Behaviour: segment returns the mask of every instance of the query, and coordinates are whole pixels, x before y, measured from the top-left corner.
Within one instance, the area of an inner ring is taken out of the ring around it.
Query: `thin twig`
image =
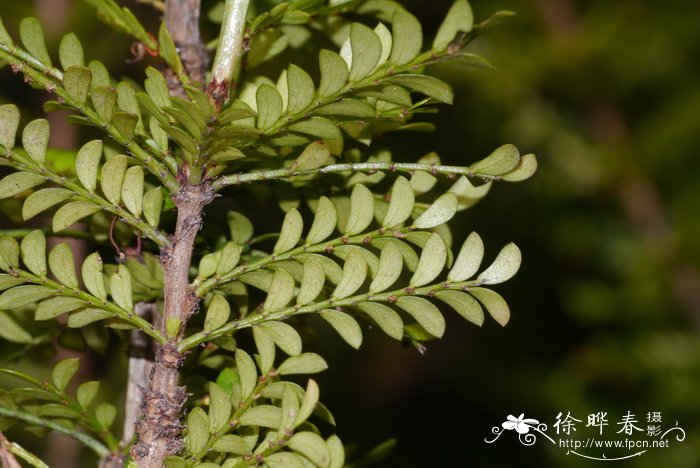
[[[15,457],[11,450],[11,443],[7,440],[2,432],[0,432],[0,465],[5,468],[21,468],[21,466]]]

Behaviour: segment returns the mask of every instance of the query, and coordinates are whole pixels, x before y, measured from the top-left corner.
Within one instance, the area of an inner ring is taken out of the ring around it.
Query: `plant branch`
[[[2,432],[0,432],[0,466],[7,468],[21,468],[21,466],[15,457],[12,450],[12,444],[7,440]]]
[[[60,433],[67,435],[77,440],[94,451],[100,457],[107,457],[110,453],[109,449],[99,441],[84,433],[74,430],[68,428],[52,421],[43,419],[23,411],[0,406],[0,416],[20,420],[36,426],[48,428]]]
[[[207,52],[200,36],[199,24],[201,0],[165,0],[164,7],[164,17],[167,28],[177,48],[187,75],[196,83],[204,83],[209,60]]]
[[[247,13],[250,0],[226,0],[224,14],[219,41],[212,69],[211,79],[207,91],[209,97],[216,109],[220,110],[229,98],[230,90],[235,74],[245,51],[244,36]]]
[[[10,452],[11,450],[12,454],[28,463],[31,466],[35,468],[51,468],[35,455],[28,451],[18,444],[13,442],[8,441]]]

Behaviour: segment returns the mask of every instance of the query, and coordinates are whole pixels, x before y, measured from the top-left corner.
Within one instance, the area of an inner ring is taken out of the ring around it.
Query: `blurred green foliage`
[[[346,442],[356,441],[362,451],[391,436],[399,438],[397,447],[381,466],[511,466],[576,467],[599,463],[575,457],[541,439],[534,447],[524,447],[508,433],[491,446],[483,441],[510,414],[539,419],[551,426],[560,410],[584,420],[589,413],[608,411],[613,436],[621,416],[631,410],[643,424],[647,411],[662,411],[664,428],[677,423],[686,430],[687,439],[624,462],[627,467],[700,467],[700,252],[700,117],[700,6],[691,1],[654,2],[650,0],[472,0],[477,19],[500,9],[516,10],[518,16],[475,42],[474,48],[496,65],[496,71],[435,67],[434,72],[455,86],[456,106],[442,109],[434,118],[438,128],[434,135],[392,134],[375,144],[393,147],[398,159],[412,160],[435,149],[446,163],[472,163],[506,141],[540,157],[540,173],[526,184],[494,186],[491,196],[459,218],[457,244],[476,226],[495,246],[514,239],[524,252],[524,265],[516,279],[504,288],[514,313],[511,323],[502,331],[489,322],[480,331],[451,316],[445,340],[430,343],[424,356],[372,335],[360,352],[350,352],[336,339],[317,334],[314,345],[327,355],[332,369],[319,379],[325,403],[333,410]],[[86,53],[130,74],[144,65],[125,65],[129,45],[95,22],[87,6],[76,4],[71,24],[86,45]],[[412,0],[405,4],[434,32],[451,2]],[[0,103],[19,98],[26,107],[37,106],[36,94],[28,91],[17,77],[1,74]],[[29,13],[29,1],[2,11],[8,25]],[[364,413],[383,416],[371,421],[356,416]],[[303,63],[303,49],[294,58]]]

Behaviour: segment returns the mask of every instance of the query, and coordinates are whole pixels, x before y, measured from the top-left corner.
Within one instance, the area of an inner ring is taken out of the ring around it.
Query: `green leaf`
[[[209,438],[209,421],[207,415],[201,407],[194,407],[187,416],[187,430],[186,445],[189,453],[195,454],[202,450],[206,445]]]
[[[140,217],[143,205],[144,172],[140,166],[133,166],[126,170],[123,183],[121,197],[126,208],[133,214]]]
[[[104,300],[107,298],[107,294],[104,282],[104,278],[102,273],[103,269],[103,263],[99,254],[96,252],[89,255],[83,262],[81,269],[81,276],[86,288],[91,294],[99,299]]]
[[[473,24],[473,15],[472,10],[467,0],[457,0],[452,5],[438,31],[433,42],[433,48],[437,50],[445,50],[459,32],[468,32],[472,30]]]
[[[506,144],[498,148],[484,159],[469,166],[470,171],[480,174],[495,176],[500,176],[508,173],[514,170],[518,165],[520,161],[520,156],[519,152],[515,146],[510,144]]]
[[[315,433],[306,431],[294,434],[288,442],[288,446],[294,451],[299,453],[307,458],[316,466],[326,468],[330,467],[330,453],[324,439]]]
[[[382,45],[382,53],[378,62],[383,63],[388,60],[392,50],[393,40],[392,35],[388,28],[384,24],[380,22],[374,29],[375,34],[379,37]]]
[[[267,312],[273,312],[282,309],[288,305],[294,294],[295,283],[293,278],[289,273],[282,269],[277,269],[272,278],[272,282],[266,299],[263,308]]]
[[[91,192],[94,192],[96,187],[98,170],[103,150],[103,144],[101,140],[92,140],[81,147],[77,154],[75,165],[76,172],[79,180],[84,187]]]
[[[287,108],[289,114],[294,114],[299,113],[308,107],[312,103],[315,92],[315,88],[314,83],[309,74],[299,67],[295,65],[291,64],[287,71],[287,86],[289,93]]]
[[[73,33],[70,33],[62,37],[59,47],[59,57],[61,66],[64,70],[72,66],[85,66],[83,48],[77,36]]]
[[[128,269],[125,265],[119,265],[117,271],[110,279],[110,292],[116,304],[123,309],[130,312],[133,308],[131,276]]]
[[[397,305],[408,313],[430,334],[438,338],[443,336],[445,329],[445,322],[444,318],[436,306],[426,299],[414,296],[404,296],[398,298]]]
[[[106,198],[114,205],[118,205],[121,198],[122,187],[127,167],[127,156],[123,155],[113,155],[102,167],[100,183],[103,192]]]
[[[160,187],[154,187],[146,192],[143,199],[143,213],[148,223],[154,226],[158,226],[162,209],[163,199],[162,191]]]
[[[252,358],[245,352],[239,348],[235,352],[235,356],[236,368],[237,368],[240,381],[241,393],[241,398],[245,399],[251,395],[257,384],[258,380],[258,375],[256,370],[256,366]]]
[[[447,250],[443,240],[437,233],[433,233],[430,237],[425,245],[421,254],[418,266],[414,274],[409,283],[411,287],[419,287],[427,284],[434,280],[441,272],[445,265],[447,257]]]
[[[87,409],[91,404],[96,396],[98,392],[100,384],[98,381],[88,381],[83,383],[77,388],[76,395],[76,399],[79,404],[83,409]]]
[[[369,288],[370,293],[377,293],[385,290],[395,283],[401,274],[403,263],[403,257],[398,247],[393,243],[387,243],[381,250],[379,265],[378,270]]]
[[[282,413],[281,409],[278,407],[270,405],[259,405],[251,408],[242,414],[239,420],[240,426],[255,426],[266,427],[274,429],[278,428],[281,421]]]
[[[69,328],[81,328],[92,323],[109,318],[115,317],[114,313],[101,309],[87,308],[71,313],[66,321]]]
[[[295,356],[300,354],[302,349],[302,343],[301,338],[294,328],[283,322],[270,321],[259,324],[258,327],[267,331],[272,339],[279,348],[290,356]]]
[[[321,115],[348,117],[362,119],[370,119],[376,117],[376,112],[373,106],[362,100],[354,99],[343,99],[317,108],[314,113]]]
[[[115,89],[110,86],[99,86],[94,89],[90,95],[93,106],[101,119],[105,122],[110,123],[115,111],[117,103],[117,94]]]
[[[14,148],[16,133],[19,125],[20,115],[18,108],[13,104],[7,104],[0,106],[0,144],[8,151]]]
[[[230,314],[230,306],[227,300],[222,295],[214,295],[208,307],[203,327],[205,332],[214,330],[224,325],[228,321]]]
[[[202,278],[206,278],[210,277],[215,274],[218,263],[220,256],[221,252],[214,252],[216,253],[205,254],[201,259],[199,263],[198,272],[198,277]]]
[[[258,115],[257,122],[257,128],[261,130],[265,130],[270,127],[279,120],[284,109],[284,103],[282,97],[275,87],[267,84],[263,84],[258,87],[256,94],[256,102]]]
[[[227,220],[231,235],[231,240],[242,246],[252,237],[254,230],[252,223],[246,216],[238,212],[230,211],[227,215]]]
[[[319,398],[319,388],[317,383],[313,379],[309,379],[306,390],[295,420],[294,423],[294,427],[297,427],[309,418],[317,406]]]
[[[22,216],[25,221],[30,219],[49,208],[64,201],[72,196],[73,192],[67,189],[59,188],[46,188],[34,192],[27,197],[22,207]]]
[[[326,277],[325,271],[322,263],[317,259],[312,257],[304,262],[303,269],[302,279],[297,299],[297,305],[305,305],[310,303],[315,300],[322,291],[325,283]]]
[[[478,233],[472,232],[465,241],[461,248],[459,253],[447,277],[448,281],[453,282],[457,282],[464,281],[472,277],[478,270],[482,261],[484,253],[484,245]]]
[[[59,392],[63,392],[66,388],[72,378],[79,369],[79,358],[70,358],[61,361],[55,365],[52,371],[51,378],[53,384]]]
[[[313,353],[303,353],[286,359],[279,367],[278,370],[279,375],[306,374],[312,374],[320,372],[328,368],[327,364],[323,358],[317,354]]]
[[[456,182],[452,185],[448,191],[455,194],[458,200],[458,210],[463,210],[472,206],[475,204],[487,195],[492,185],[491,181],[475,187],[466,176],[460,176]]]
[[[334,232],[337,221],[337,213],[334,205],[327,197],[323,196],[319,198],[316,208],[315,217],[309,232],[306,238],[306,244],[309,245],[317,244],[325,240]]]
[[[112,124],[120,134],[128,140],[132,140],[134,138],[137,125],[139,121],[139,116],[134,113],[129,113],[121,111],[116,111],[112,119]]]
[[[216,274],[219,276],[223,275],[233,270],[237,265],[240,259],[241,251],[241,247],[234,242],[228,242],[221,251],[216,270]]]
[[[400,341],[403,337],[403,322],[398,314],[391,308],[383,304],[368,302],[358,304],[359,309],[365,313],[390,337]]]
[[[20,248],[16,240],[9,237],[0,237],[0,258],[3,269],[17,268],[19,265]]]
[[[374,198],[372,192],[363,185],[359,184],[354,186],[350,199],[350,210],[348,220],[345,227],[344,235],[353,235],[358,234],[365,230],[370,224],[374,217]]]
[[[251,455],[251,450],[244,438],[231,434],[227,434],[217,439],[212,446],[212,450],[217,452],[238,454],[239,455]]]
[[[14,196],[23,192],[31,188],[46,182],[46,178],[38,174],[27,172],[14,172],[0,180],[0,199]]]
[[[170,96],[166,80],[160,71],[150,66],[145,71],[147,77],[144,83],[145,90],[157,107],[162,108],[171,106]]]
[[[444,223],[451,219],[456,213],[458,204],[457,197],[451,193],[446,193],[441,196],[422,214],[417,218],[413,224],[414,227],[420,229],[426,229],[434,227]]]
[[[422,93],[439,101],[449,104],[453,103],[454,94],[450,86],[446,83],[438,79],[428,75],[408,74],[401,74],[385,78],[384,81],[390,82],[410,89],[414,91]]]
[[[209,408],[209,431],[213,434],[218,432],[225,428],[228,424],[232,409],[230,395],[215,383],[209,383],[209,390],[210,401]]]
[[[45,66],[50,67],[52,63],[46,47],[43,28],[40,22],[35,17],[24,18],[20,23],[19,30],[20,39],[29,53]]]
[[[478,302],[470,295],[466,293],[458,291],[444,290],[446,291],[439,291],[435,294],[437,298],[449,305],[464,318],[470,322],[478,326],[482,326],[484,321],[484,314],[482,309]]]
[[[24,283],[24,279],[14,277],[14,276],[8,274],[0,273],[0,291],[3,291],[7,289]]]
[[[164,468],[188,468],[184,458],[175,456],[168,456],[164,461]],[[138,468],[135,463],[129,462],[125,468]]]
[[[475,279],[481,284],[496,284],[504,282],[513,277],[517,272],[521,264],[522,258],[520,250],[514,243],[510,243],[501,250],[493,263]]]
[[[284,220],[279,238],[273,249],[273,253],[282,253],[290,250],[295,247],[301,238],[303,227],[303,219],[299,212],[296,209],[292,208],[287,213]]]
[[[9,342],[16,343],[27,344],[33,341],[33,336],[20,326],[17,323],[10,315],[3,311],[0,311],[0,337]]]
[[[399,225],[409,218],[413,210],[415,201],[414,193],[411,184],[404,177],[399,176],[396,180],[392,188],[391,197],[388,209],[381,225],[386,228],[391,228]]]
[[[423,38],[421,25],[413,15],[402,9],[398,9],[394,14],[392,28],[393,32],[392,51],[391,49],[390,61],[398,65],[403,65],[408,63],[412,60],[420,53],[422,46]]]
[[[323,141],[316,141],[307,146],[298,158],[294,162],[290,168],[294,171],[308,171],[316,169],[323,166],[329,162],[330,158],[330,151],[327,143]]]
[[[71,202],[59,208],[56,212],[53,219],[52,228],[54,232],[58,232],[69,227],[81,219],[85,217],[93,214],[100,210],[99,206],[89,202],[75,201],[76,202]]]
[[[39,301],[54,294],[54,291],[43,286],[31,285],[25,285],[21,286],[18,286],[4,292],[0,297],[0,310],[3,310],[17,308]]]
[[[31,232],[22,239],[20,246],[20,252],[22,261],[29,271],[40,277],[46,277],[47,273],[46,252],[46,239],[44,234],[39,229]]]
[[[271,369],[274,363],[276,353],[275,344],[269,332],[266,330],[257,326],[253,326],[253,335],[259,358],[258,363],[262,374],[267,374]]]
[[[61,243],[52,249],[48,256],[48,262],[52,273],[57,278],[59,282],[71,288],[78,288],[79,284],[77,278],[75,270],[74,257],[70,247],[65,243]]]
[[[70,97],[77,102],[78,105],[84,105],[87,99],[90,89],[92,81],[92,72],[88,67],[75,65],[65,69],[63,77],[63,85]]]
[[[50,127],[49,122],[45,119],[36,119],[27,124],[23,130],[22,139],[22,143],[25,150],[33,160],[40,164],[44,164],[50,133]]]
[[[508,173],[501,176],[502,180],[510,182],[519,182],[528,179],[536,172],[538,165],[536,157],[534,154],[528,154],[521,157],[517,166]]]
[[[353,250],[346,258],[343,268],[343,274],[339,283],[332,295],[333,299],[342,299],[351,295],[361,287],[367,276],[368,266],[364,256],[361,252]]]
[[[331,435],[326,441],[328,446],[331,459],[330,463],[329,468],[342,468],[345,464],[345,453],[343,445],[339,438],[335,435]]]
[[[9,47],[11,47],[14,45],[13,41],[11,37],[7,31],[3,23],[1,17],[0,20],[0,43],[3,43]]]
[[[291,433],[299,410],[299,399],[294,388],[290,385],[285,385],[282,392],[281,413],[281,420],[278,429],[278,433],[282,434],[287,433]]]
[[[60,296],[43,300],[37,307],[34,314],[34,318],[38,321],[51,319],[84,306],[85,302],[77,298]]]
[[[304,458],[290,452],[276,452],[264,458],[265,465],[270,468],[306,468],[307,465]]]
[[[322,49],[319,54],[319,64],[321,76],[318,91],[319,97],[327,97],[338,93],[346,84],[349,78],[349,73],[348,66],[344,60],[336,53],[328,50]]]
[[[363,340],[362,330],[355,319],[349,315],[340,311],[329,309],[325,309],[320,312],[320,316],[330,324],[343,339],[345,341],[352,347],[358,350],[361,345]]]
[[[505,326],[508,322],[510,318],[510,311],[507,303],[499,294],[491,290],[483,288],[470,288],[468,293],[477,298],[478,299],[494,320],[502,326]]]
[[[360,23],[353,23],[350,30],[349,42],[350,46],[351,54],[349,78],[352,81],[357,81],[369,75],[376,67],[382,54],[382,45],[380,40],[373,30]]]
[[[177,74],[181,73],[184,69],[175,45],[164,21],[160,25],[158,37],[159,54],[173,71]]]

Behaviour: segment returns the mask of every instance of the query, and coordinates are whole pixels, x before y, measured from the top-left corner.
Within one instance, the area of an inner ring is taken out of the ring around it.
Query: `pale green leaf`
[[[290,250],[295,247],[301,238],[303,227],[303,219],[300,213],[296,209],[292,208],[287,213],[284,220],[279,238],[273,249],[273,253],[282,253]]]
[[[51,375],[52,382],[58,391],[63,392],[66,388],[72,378],[78,370],[80,362],[78,358],[69,358],[61,361],[54,366]]]
[[[468,292],[479,300],[484,307],[496,322],[503,326],[507,324],[510,318],[510,311],[507,303],[499,294],[489,289],[481,288],[470,288]]]
[[[221,252],[214,252],[216,253],[205,254],[200,260],[198,268],[198,277],[202,278],[206,278],[210,277],[215,274],[218,264]]]
[[[478,233],[472,232],[467,238],[462,246],[458,255],[447,277],[449,282],[457,282],[464,281],[472,277],[478,270],[482,261],[484,253],[484,245]]]
[[[410,89],[414,91],[419,92],[444,103],[452,104],[454,96],[452,89],[448,84],[438,79],[428,75],[408,74],[400,74],[388,77],[384,80]]]
[[[290,357],[281,364],[278,369],[278,373],[281,375],[304,374],[312,374],[320,372],[327,369],[327,363],[322,357],[314,353],[303,353],[298,355]]]
[[[114,155],[102,166],[100,185],[105,196],[113,205],[118,205],[121,199],[122,186],[127,168],[127,156],[123,155]]]
[[[10,315],[3,311],[0,311],[0,338],[13,343],[29,344],[33,341],[32,335],[22,328]]]
[[[0,199],[11,197],[21,193],[45,182],[46,182],[46,178],[38,174],[27,172],[13,172],[0,180]]]
[[[421,25],[413,15],[402,9],[398,9],[393,16],[393,23],[392,27],[393,33],[393,45],[391,51],[390,59],[394,64],[401,65],[408,63],[412,60],[420,53],[422,46],[423,38]]]
[[[110,293],[115,302],[123,309],[129,311],[133,310],[132,283],[131,276],[128,268],[124,265],[119,265],[117,271],[110,279]]]
[[[69,246],[65,243],[59,244],[51,250],[48,256],[48,262],[52,273],[57,278],[59,282],[71,288],[78,288],[79,285],[75,269],[74,256]]]
[[[433,48],[437,50],[445,50],[454,39],[458,32],[468,32],[472,30],[473,24],[473,15],[472,10],[467,0],[457,0],[452,5],[438,31],[433,42]]]
[[[143,205],[144,174],[143,169],[139,166],[133,166],[126,170],[124,177],[121,197],[126,208],[133,214],[140,217]]]
[[[183,70],[183,65],[181,61],[176,47],[164,21],[160,25],[158,37],[159,54],[173,71],[180,74]]]
[[[43,28],[39,20],[33,17],[29,17],[24,19],[20,22],[19,31],[20,39],[29,53],[45,66],[50,67],[52,64],[46,45],[45,41]]]
[[[319,52],[319,63],[321,75],[320,84],[318,90],[319,97],[327,97],[337,93],[345,86],[349,78],[349,71],[346,63],[337,53],[324,49]]]
[[[319,315],[331,325],[341,337],[345,341],[352,347],[358,350],[361,345],[363,338],[362,331],[359,325],[355,319],[349,315],[340,311],[329,309],[323,309]]]
[[[192,408],[187,416],[187,430],[186,445],[189,453],[195,454],[202,450],[206,445],[209,438],[209,420],[207,415],[203,409],[199,406]]]
[[[77,298],[61,296],[57,296],[43,301],[37,306],[34,315],[35,320],[39,321],[52,319],[65,313],[70,312],[84,306],[85,302]]]
[[[282,97],[275,87],[267,84],[261,84],[256,91],[256,102],[258,114],[257,125],[257,129],[265,130],[278,121],[284,109],[284,103]]]
[[[426,299],[414,296],[404,296],[398,298],[397,305],[408,313],[430,334],[438,338],[443,336],[445,329],[445,322],[444,318],[436,306]]]
[[[99,86],[94,89],[90,95],[93,106],[101,119],[105,122],[111,122],[113,116],[116,109],[117,101],[117,94],[115,89],[110,86]]]
[[[309,232],[306,238],[306,244],[309,245],[317,244],[328,238],[334,232],[337,221],[337,213],[334,205],[327,197],[323,196],[319,198],[316,208],[315,217]]]
[[[290,356],[295,356],[301,353],[302,347],[302,343],[301,338],[294,328],[283,322],[270,321],[259,324],[258,327],[265,329],[278,347]]]
[[[288,442],[288,447],[304,456],[312,462],[315,466],[323,468],[328,468],[330,464],[330,453],[324,439],[315,433],[306,431],[304,432],[299,432],[293,435]]]
[[[250,448],[244,438],[230,433],[219,438],[213,443],[212,448],[213,451],[225,453],[231,453],[239,455],[249,455],[251,452]]]
[[[419,287],[427,284],[434,280],[441,272],[445,265],[447,257],[447,250],[443,240],[437,233],[433,233],[430,237],[425,245],[421,254],[418,266],[409,283],[411,287]]]
[[[350,200],[350,211],[344,233],[347,235],[352,235],[359,234],[367,228],[373,220],[374,214],[374,198],[372,193],[368,188],[360,184],[356,184],[353,189]]]
[[[449,290],[439,291],[435,294],[436,297],[450,306],[464,318],[470,322],[478,326],[482,326],[484,319],[484,315],[483,310],[477,300],[470,295],[464,292]]]
[[[223,248],[219,257],[216,269],[216,274],[219,276],[226,274],[233,270],[239,262],[241,253],[241,247],[234,242],[228,242]]]
[[[162,73],[153,67],[149,66],[145,72],[147,76],[146,80],[144,82],[144,86],[146,91],[157,107],[161,108],[168,107],[171,105],[169,92],[167,83]]]
[[[63,80],[63,85],[70,97],[80,105],[84,105],[87,99],[90,89],[92,81],[92,73],[88,67],[75,65],[68,68],[64,71]]]
[[[215,383],[209,383],[209,412],[208,416],[209,422],[209,431],[213,434],[218,432],[228,426],[229,419],[231,415],[232,407],[230,396],[228,393]]]
[[[15,277],[9,274],[0,273],[0,292],[10,288],[24,283],[23,279]]]
[[[309,418],[317,406],[320,394],[318,384],[313,379],[309,379],[306,390],[295,420],[294,423],[294,427],[297,427]]]
[[[254,230],[252,223],[246,216],[238,212],[230,211],[227,215],[227,220],[231,235],[231,240],[242,246],[252,237]]]
[[[369,75],[376,67],[382,54],[382,45],[380,40],[373,30],[360,23],[353,23],[350,30],[350,34],[349,38],[352,55],[349,77],[350,81],[357,81]]]
[[[276,452],[264,458],[265,464],[268,468],[309,468],[308,464],[309,462],[305,462],[304,458],[290,452]]]
[[[469,208],[474,205],[487,195],[493,183],[492,181],[476,186],[472,184],[468,177],[464,176],[460,176],[456,182],[451,186],[448,192],[453,193],[457,196],[458,202],[458,210],[463,210]]]
[[[241,393],[241,398],[246,398],[251,395],[257,384],[258,379],[258,375],[256,370],[256,366],[252,358],[245,352],[239,348],[235,352],[235,356],[236,368],[237,368],[240,381]]]
[[[441,196],[423,213],[417,218],[413,224],[413,226],[419,229],[426,229],[434,227],[444,223],[451,219],[456,214],[458,204],[456,195],[450,193],[446,193]]]
[[[295,421],[299,411],[299,399],[294,388],[290,385],[285,385],[283,390],[281,406],[281,420],[278,429],[278,433],[286,433],[291,432],[294,427]]]
[[[4,292],[0,297],[0,310],[18,308],[41,300],[54,294],[54,291],[43,286],[27,285],[22,286],[18,286]]]
[[[2,43],[8,46],[8,47],[12,47],[14,45],[13,41],[11,37],[7,31],[3,23],[1,17],[0,19],[0,43]]]
[[[330,151],[327,143],[323,141],[316,141],[307,146],[300,155],[294,162],[290,168],[294,171],[308,171],[316,169],[327,164],[330,158]]]
[[[45,161],[46,152],[50,134],[50,127],[49,122],[45,119],[36,119],[27,124],[24,129],[22,135],[22,143],[25,150],[33,160],[42,165]]]
[[[91,404],[96,396],[98,392],[100,384],[98,381],[88,381],[79,385],[76,391],[76,399],[79,404],[83,409],[87,409]]]
[[[0,106],[0,144],[7,150],[14,148],[16,135],[20,120],[20,116],[19,109],[13,104],[7,104]]]
[[[345,260],[343,268],[343,274],[341,279],[332,296],[335,299],[342,299],[351,295],[361,287],[367,276],[368,269],[367,262],[361,252],[355,251],[351,251]]]
[[[146,192],[143,199],[143,213],[148,223],[154,226],[158,226],[160,218],[163,202],[163,195],[160,187],[154,187]]]
[[[102,320],[115,317],[115,314],[106,310],[91,308],[87,308],[71,313],[66,321],[69,328],[81,328],[89,324]]]
[[[289,92],[287,109],[290,114],[295,114],[307,108],[312,102],[315,92],[315,87],[312,79],[304,70],[297,66],[292,64],[287,71],[287,85]]]
[[[282,412],[280,408],[272,405],[258,405],[248,409],[240,418],[238,423],[242,426],[257,426],[278,429],[282,416]]]
[[[207,310],[203,327],[205,332],[214,330],[224,325],[228,321],[230,314],[230,306],[227,300],[222,295],[214,295]]]
[[[387,243],[381,251],[378,270],[369,288],[370,293],[377,293],[385,290],[395,283],[401,274],[403,263],[403,257],[398,247],[393,243]]]
[[[266,299],[263,308],[266,312],[273,312],[282,309],[288,305],[294,294],[295,283],[293,277],[286,271],[282,269],[277,269],[272,278],[272,282]]]
[[[297,299],[297,305],[305,305],[315,300],[323,289],[325,283],[326,277],[325,271],[322,263],[317,259],[312,257],[304,262],[303,269],[302,279]]]
[[[59,47],[59,57],[61,66],[64,70],[72,66],[85,66],[83,48],[77,36],[73,33],[69,33],[62,37]]]
[[[103,263],[99,254],[96,252],[89,255],[83,262],[81,269],[82,280],[86,288],[91,294],[99,299],[104,300],[107,298],[107,294],[105,286],[103,274]]]
[[[342,468],[345,464],[345,452],[344,447],[342,443],[339,438],[335,435],[331,435],[326,441],[328,446],[331,459],[330,463],[329,468]]]
[[[333,116],[350,117],[360,119],[368,119],[376,117],[376,113],[375,108],[363,100],[353,99],[344,99],[319,107],[314,110],[314,113],[321,115]]]
[[[81,147],[77,154],[75,165],[76,172],[79,179],[83,186],[91,192],[94,192],[96,186],[98,170],[103,148],[103,144],[101,140],[92,140]]]
[[[517,166],[509,172],[501,176],[502,180],[510,182],[517,182],[525,180],[531,177],[536,172],[538,165],[536,157],[534,154],[526,154],[521,157]]]
[[[16,240],[9,237],[0,237],[0,263],[3,269],[7,270],[11,268],[17,268],[19,265],[20,248]]]
[[[399,176],[396,180],[392,188],[391,197],[387,211],[382,222],[382,226],[386,228],[391,228],[399,225],[405,221],[411,214],[413,210],[415,199],[413,189],[410,183],[404,177]]]
[[[398,314],[391,308],[383,304],[371,302],[365,302],[358,305],[359,309],[365,313],[390,337],[400,341],[403,337],[403,322]]]
[[[380,65],[388,60],[392,50],[393,40],[391,32],[384,24],[380,22],[374,29],[375,34],[379,37],[382,45],[382,53],[378,61]]]
[[[496,284],[504,282],[511,278],[516,274],[520,267],[522,259],[521,253],[519,249],[514,243],[510,243],[503,248],[499,253],[497,257],[492,264],[475,279],[480,284]]]
[[[49,188],[36,191],[29,195],[22,206],[22,216],[25,221],[30,219],[49,208],[64,201],[73,195],[73,192],[67,189],[61,188]]]
[[[274,364],[276,354],[275,343],[270,334],[267,330],[258,326],[253,326],[253,335],[259,358],[258,363],[262,374],[268,373]]]
[[[23,238],[20,244],[20,252],[22,261],[29,271],[40,277],[46,277],[47,273],[46,252],[46,239],[44,234],[39,229],[31,232]]]
[[[518,165],[520,161],[520,155],[518,150],[513,144],[507,144],[495,149],[488,157],[469,166],[470,171],[475,173],[493,176],[500,176],[508,173],[514,170]]]

